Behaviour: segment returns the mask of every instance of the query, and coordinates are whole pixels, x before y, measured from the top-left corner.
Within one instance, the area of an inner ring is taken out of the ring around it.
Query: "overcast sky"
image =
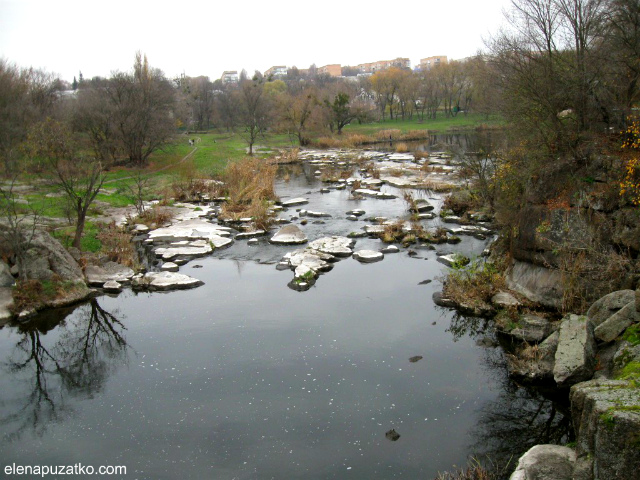
[[[442,54],[455,59],[472,55],[483,46],[483,40],[503,22],[502,10],[509,5],[509,0],[421,0],[417,1],[333,0],[310,1],[298,0],[234,0],[214,1],[194,0],[185,2],[154,0],[57,1],[53,0],[0,0],[0,57],[22,67],[32,66],[59,74],[70,82],[81,70],[84,77],[109,76],[112,71],[128,71],[132,67],[136,50],[145,53],[151,65],[163,70],[169,78],[184,72],[190,76],[206,75],[216,80],[226,70],[264,71],[275,64],[305,68],[314,63],[318,66],[336,63],[346,65],[408,57],[414,67],[421,58]]]

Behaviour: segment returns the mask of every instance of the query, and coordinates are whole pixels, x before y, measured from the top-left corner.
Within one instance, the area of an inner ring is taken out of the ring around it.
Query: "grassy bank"
[[[397,129],[404,133],[415,130],[427,130],[431,133],[443,133],[447,131],[464,130],[471,130],[479,128],[497,128],[503,126],[505,123],[502,117],[495,115],[488,116],[476,113],[463,114],[461,113],[454,117],[449,117],[439,114],[436,119],[426,119],[423,121],[419,120],[415,117],[411,120],[389,120],[367,124],[361,124],[353,123],[344,127],[343,132],[347,134],[362,135],[372,135],[381,130]]]

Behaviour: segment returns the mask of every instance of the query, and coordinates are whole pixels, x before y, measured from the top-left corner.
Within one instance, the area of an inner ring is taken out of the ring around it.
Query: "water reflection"
[[[500,389],[497,399],[485,404],[479,411],[479,418],[471,433],[473,444],[470,449],[480,455],[486,456],[491,462],[501,466],[511,463],[514,468],[520,455],[536,444],[558,444],[563,445],[573,440],[574,434],[571,421],[569,400],[566,394],[560,394],[556,389],[525,387],[510,379],[503,348],[485,348],[482,363],[484,367],[496,381]],[[453,335],[454,341],[466,336],[477,339],[492,339],[494,335],[490,320],[456,314],[452,318],[448,331]],[[486,345],[498,345],[494,342],[482,342]]]
[[[125,327],[117,311],[109,312],[102,308],[95,298],[78,308],[80,314],[71,316],[72,309],[50,312],[39,320],[18,326],[20,337],[7,361],[3,365],[4,369],[14,377],[22,380],[22,388],[18,388],[17,394],[2,405],[3,411],[0,423],[5,431],[4,439],[13,440],[19,438],[24,432],[31,430],[37,435],[42,435],[50,423],[71,413],[65,402],[66,395],[90,398],[102,391],[110,373],[128,361],[129,346],[124,336]]]
[[[520,386],[509,378],[506,363],[500,349],[486,349],[485,365],[494,371],[497,379],[502,379],[500,393],[495,401],[488,403],[479,411],[480,417],[472,432],[474,440],[473,450],[483,454],[503,465],[510,461],[515,465],[519,456],[533,446],[539,444],[556,444],[563,445],[573,440],[574,436],[570,416],[569,401],[566,395],[560,395],[555,391]]]

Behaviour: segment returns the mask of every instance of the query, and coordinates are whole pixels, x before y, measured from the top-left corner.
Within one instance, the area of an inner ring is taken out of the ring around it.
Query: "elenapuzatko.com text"
[[[99,466],[101,467],[86,466],[79,463],[72,465],[17,465],[15,464],[4,466],[4,475],[39,475],[43,477],[51,475],[55,475],[59,476],[64,475],[126,475],[126,466]]]

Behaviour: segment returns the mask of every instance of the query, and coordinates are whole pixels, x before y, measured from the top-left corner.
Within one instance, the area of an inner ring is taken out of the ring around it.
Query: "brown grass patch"
[[[235,219],[251,216],[257,228],[267,228],[272,220],[270,212],[271,202],[277,200],[274,188],[274,182],[276,174],[276,166],[259,159],[247,158],[229,164],[222,175],[224,185],[222,190],[228,201],[222,207],[222,214],[226,217]]]
[[[398,153],[407,153],[409,150],[409,148],[407,144],[403,142],[401,142],[396,144],[395,151]]]
[[[166,224],[173,218],[173,214],[169,208],[162,206],[158,205],[154,205],[153,207],[147,209],[138,217],[133,221],[146,224],[150,226],[152,225],[161,226]]]
[[[102,225],[97,236],[102,245],[101,249],[101,253],[107,256],[110,260],[134,269],[138,267],[139,261],[137,253],[131,240],[131,235],[124,229],[115,225],[115,221],[108,225]]]

